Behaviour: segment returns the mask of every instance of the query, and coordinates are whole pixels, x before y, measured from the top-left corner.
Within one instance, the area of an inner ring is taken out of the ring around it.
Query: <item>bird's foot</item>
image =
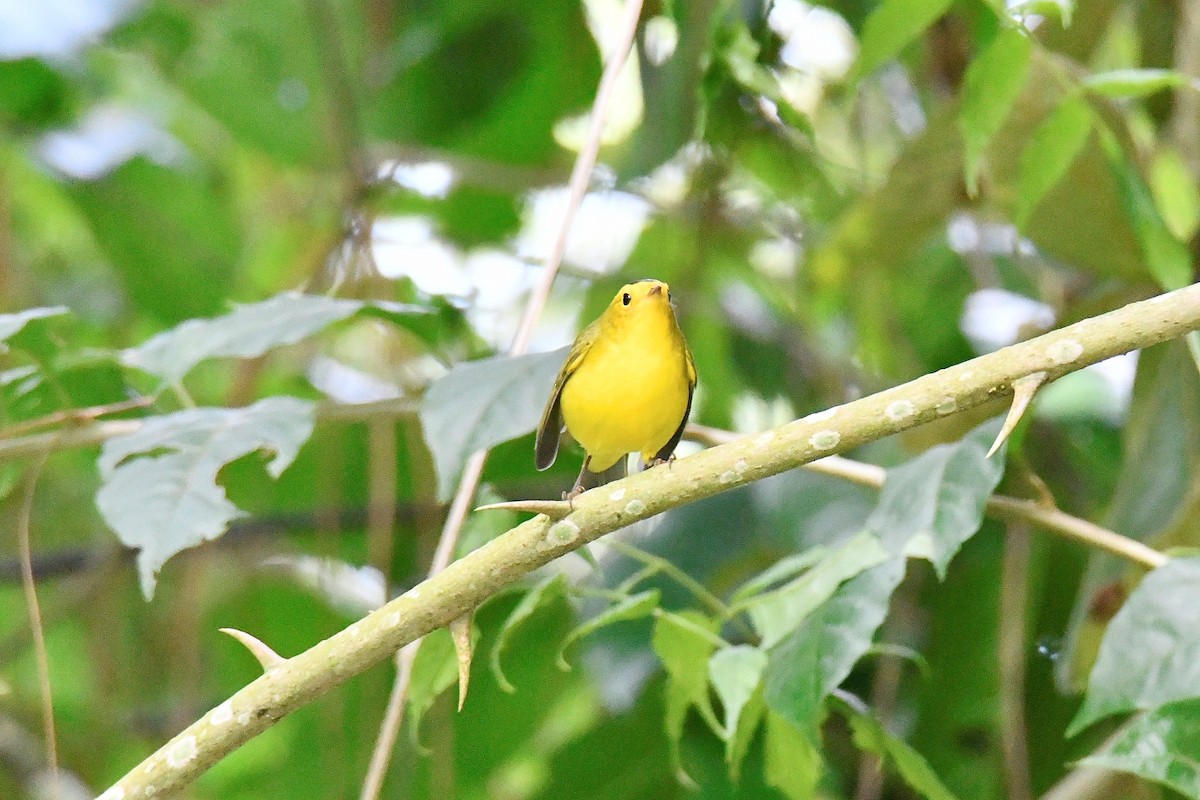
[[[577,483],[570,492],[564,491],[562,494],[562,499],[568,503],[571,510],[574,510],[573,500],[584,493],[585,489],[581,484]]]

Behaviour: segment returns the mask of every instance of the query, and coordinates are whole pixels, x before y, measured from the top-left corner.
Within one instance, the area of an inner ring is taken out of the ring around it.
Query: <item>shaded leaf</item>
[[[508,680],[503,671],[501,663],[501,655],[510,635],[515,631],[517,627],[529,619],[540,606],[564,597],[566,584],[564,576],[560,573],[554,573],[545,577],[527,591],[505,620],[497,635],[490,652],[490,663],[493,674],[500,687],[506,692],[516,692],[515,688]]]
[[[872,568],[843,584],[828,602],[805,619],[800,626],[769,652],[764,699],[769,707],[802,730],[811,729],[820,715],[823,702],[830,692],[844,680],[860,657],[869,649],[874,634],[886,615],[890,596],[904,576],[904,559],[898,556],[878,566]]]
[[[565,670],[571,669],[564,656],[569,646],[578,640],[606,626],[620,622],[638,619],[648,616],[659,606],[660,590],[652,589],[629,596],[577,627],[567,636],[560,649],[558,660],[560,667]]]
[[[863,532],[838,547],[806,573],[782,588],[756,598],[748,605],[747,611],[762,640],[761,647],[770,648],[798,626],[804,618],[828,599],[843,582],[888,559],[889,554],[870,533]]]
[[[438,475],[438,496],[445,501],[452,493],[462,466],[472,453],[531,431],[537,426],[568,349],[564,348],[553,352],[513,357],[497,357],[458,365],[449,373],[431,385],[423,400],[420,412],[426,440],[434,459]],[[529,462],[532,470],[533,456],[531,451]]]
[[[809,569],[830,555],[828,548],[818,546],[800,553],[793,554],[777,561],[770,567],[742,584],[731,596],[731,601],[735,604],[763,593],[777,584]]]
[[[901,50],[917,38],[921,33],[946,12],[950,5],[950,0],[887,0],[868,17],[864,25],[859,56],[852,73],[852,79],[857,80],[871,73],[886,62],[899,54]]]
[[[960,116],[960,125],[964,140],[965,176],[968,190],[973,196],[977,191],[978,172],[985,150],[1010,113],[1025,83],[1029,71],[1031,43],[1028,37],[1017,28],[1007,28],[999,33],[986,49],[972,62],[965,75]]]
[[[1128,772],[1169,787],[1194,800],[1200,800],[1200,762],[1196,759],[1200,750],[1200,697],[1164,705],[1149,712],[1123,729],[1118,737],[1103,751],[1082,759],[1081,765]]]
[[[1039,14],[1048,17],[1052,16],[1058,18],[1063,28],[1069,28],[1075,9],[1075,0],[1020,0],[1016,3],[1007,5],[1008,13],[1027,15]]]
[[[738,721],[742,711],[759,686],[767,663],[766,652],[749,645],[738,645],[720,649],[709,658],[708,665],[709,678],[724,710],[723,738],[730,743],[738,729]]]
[[[1036,130],[1021,155],[1017,192],[1016,224],[1023,229],[1034,210],[1047,192],[1061,180],[1086,144],[1093,130],[1094,114],[1086,101],[1076,97],[1065,100]]]
[[[838,708],[842,710],[849,722],[855,744],[863,751],[875,753],[892,764],[903,779],[909,786],[930,800],[956,800],[955,795],[948,790],[923,756],[901,739],[889,733],[874,717],[851,708],[846,703],[839,703]]]
[[[944,577],[947,566],[964,542],[977,532],[982,522],[985,504],[1004,472],[1003,450],[989,459],[985,455],[1003,422],[997,418],[977,427],[959,442],[935,446],[919,456],[897,467],[889,469],[878,503],[865,525],[867,530],[876,534],[887,549],[895,553],[910,547],[923,552],[927,539],[929,556],[940,578]]]
[[[414,745],[420,746],[420,724],[424,715],[440,695],[454,685],[458,679],[458,668],[455,645],[448,629],[440,628],[428,634],[416,645],[419,649],[414,660],[409,684],[407,724],[411,740]]]
[[[53,307],[43,307],[28,309],[19,312],[8,314],[0,314],[0,350],[4,349],[2,343],[22,330],[26,324],[34,320],[66,314],[70,310],[63,306],[55,306]]]
[[[1082,706],[1068,728],[1067,734],[1073,736],[1094,722],[1112,714],[1152,708],[1176,701],[1200,696],[1200,573],[1200,557],[1175,558],[1148,574],[1113,618],[1104,637]]]
[[[1110,97],[1143,97],[1167,89],[1175,88],[1189,83],[1189,77],[1177,71],[1162,69],[1121,69],[1091,75],[1084,79],[1083,84],[1088,90]]]
[[[232,520],[240,514],[216,480],[223,466],[258,449],[274,453],[266,465],[268,473],[277,479],[313,431],[313,405],[291,397],[271,397],[247,407],[235,409],[204,408],[187,410],[149,419],[136,432],[106,441],[98,461],[102,482],[95,501],[106,522],[126,546],[139,549],[138,566],[142,589],[148,600],[153,594],[158,570],[174,554],[223,534]]]
[[[722,729],[717,721],[709,700],[707,666],[709,657],[715,647],[716,622],[695,611],[687,610],[676,614],[664,614],[656,619],[652,640],[652,646],[667,673],[664,723],[670,747],[672,761],[677,771],[681,770],[679,747],[688,711],[694,706],[718,735]]]
[[[171,382],[181,379],[195,366],[205,360],[218,357],[257,357],[277,346],[296,343],[363,309],[364,302],[290,292],[286,292],[261,302],[238,306],[229,314],[209,319],[192,319],[153,337],[137,347],[126,350],[122,356],[125,362]],[[428,312],[418,306],[399,306],[388,304],[392,312],[421,315]]]
[[[776,788],[791,800],[809,800],[816,796],[816,789],[821,773],[821,755],[815,740],[817,734],[815,728],[808,736],[781,715],[769,709],[766,711],[765,734],[765,777],[768,784]]]

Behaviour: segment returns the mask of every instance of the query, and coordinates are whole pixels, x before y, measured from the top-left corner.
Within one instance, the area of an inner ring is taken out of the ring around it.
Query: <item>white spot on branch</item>
[[[811,446],[818,450],[829,450],[834,448],[840,443],[840,433],[832,430],[823,430],[815,433],[810,437],[809,442]]]
[[[233,715],[231,701],[227,700],[214,709],[210,718],[210,723],[215,726],[222,726],[228,723],[233,719]]]
[[[1066,364],[1076,360],[1081,356],[1084,350],[1083,346],[1077,341],[1073,339],[1063,339],[1050,345],[1047,349],[1046,354],[1055,364]]]
[[[167,763],[171,768],[176,769],[181,768],[191,761],[197,754],[196,738],[189,734],[171,745],[166,754]]]
[[[885,409],[884,412],[888,419],[894,422],[900,422],[914,415],[916,411],[915,405],[910,400],[899,400],[891,402]]]
[[[548,529],[547,534],[547,538],[551,544],[558,545],[564,545],[569,544],[574,541],[579,537],[580,531],[579,525],[569,519],[565,519],[557,522]]]

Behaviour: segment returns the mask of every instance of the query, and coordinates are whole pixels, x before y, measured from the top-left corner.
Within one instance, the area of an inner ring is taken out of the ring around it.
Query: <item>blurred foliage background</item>
[[[417,415],[425,390],[459,363],[506,350],[561,218],[567,178],[623,7],[615,0],[323,0],[189,3],[170,0],[0,1],[0,412],[0,797],[48,797],[42,695],[18,548],[28,533],[47,647],[62,799],[95,795],[185,725],[257,676],[258,665],[218,627],[246,629],[286,656],[304,650],[421,579],[430,562],[453,481],[428,425],[483,427],[470,395]],[[566,344],[626,280],[652,276],[669,282],[702,379],[692,420],[742,432],[759,431],[1193,280],[1200,221],[1200,7],[1195,0],[841,1],[661,0],[643,8],[633,57],[619,77],[597,169],[531,349],[544,353]],[[1071,542],[989,521],[960,533],[938,569],[878,550],[886,532],[992,490],[1001,475],[978,457],[1000,405],[873,444],[855,457],[901,470],[916,504],[817,474],[794,472],[675,511],[596,551],[598,571],[574,556],[479,610],[476,672],[464,710],[454,711],[452,650],[440,634],[421,649],[407,723],[381,796],[484,798],[1028,798],[1048,792],[1117,728],[1110,720],[1065,737],[1098,650],[1094,713],[1150,711],[1105,757],[1127,777],[1055,797],[1200,797],[1197,686],[1182,664],[1200,645],[1188,572],[1136,590],[1141,573]],[[1006,493],[1050,498],[1065,511],[1161,547],[1199,545],[1200,349],[1176,342],[1072,374],[1041,393],[1033,419],[1010,448]],[[392,680],[389,662],[310,704],[229,757],[185,791],[191,798],[357,797]],[[109,524],[152,508],[157,477],[119,471],[185,445],[156,440],[97,464],[97,440],[70,439],[89,419],[179,421],[191,408],[233,409],[238,427],[207,466],[236,509],[175,550],[216,538],[142,574]],[[529,434],[494,449],[481,498],[556,497],[578,469],[578,452],[536,474]],[[783,584],[813,602],[778,619],[723,619],[719,609]],[[323,404],[282,432],[257,428],[235,411],[277,394]],[[819,660],[838,663],[845,693],[795,691]],[[462,548],[476,546],[517,519],[499,513],[470,518]],[[1180,652],[1151,697],[1125,684]],[[289,290],[346,299],[347,305],[288,305]],[[295,446],[294,461],[276,480],[267,457]],[[569,632],[589,618],[588,633],[555,659]],[[1138,630],[1165,635],[1165,651],[1138,644]],[[245,303],[244,317],[190,327]],[[537,417],[542,397],[504,412]]]

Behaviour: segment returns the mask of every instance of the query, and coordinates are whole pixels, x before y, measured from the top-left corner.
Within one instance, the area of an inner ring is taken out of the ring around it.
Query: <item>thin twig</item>
[[[509,351],[514,356],[523,354],[527,348],[537,321],[547,301],[565,250],[572,223],[585,195],[597,159],[603,123],[616,79],[630,51],[640,15],[642,0],[627,0],[622,37],[607,58],[592,110],[587,139],[576,160],[568,186],[568,202],[541,277],[531,294]],[[417,648],[409,645],[397,653],[397,675],[360,796],[361,800],[376,800],[403,717],[403,710]],[[430,578],[445,569],[451,561],[481,479],[488,453],[486,449],[472,454],[466,462],[429,571]]]
[[[47,763],[51,778],[51,798],[59,795],[59,775],[53,702],[48,659],[41,612],[32,568],[31,539],[31,520],[33,503],[37,485],[49,455],[48,450],[36,461],[28,476],[18,527],[19,550],[22,563],[22,584],[28,608],[31,631],[33,639],[42,703],[42,711]]]
[[[709,591],[704,586],[671,562],[628,543],[615,538],[606,540],[605,544],[617,552],[656,570],[669,577],[692,594],[720,618],[725,619],[732,616],[732,611],[721,599]]]
[[[154,403],[156,398],[148,396],[80,409],[65,409],[38,418],[25,421],[0,430],[0,440],[8,440],[18,436],[26,435],[39,429],[67,423],[80,423],[94,421],[100,417],[146,407]]]
[[[1069,538],[1095,548],[1103,550],[1150,569],[1162,566],[1169,559],[1166,555],[1143,543],[1034,500],[1028,500],[994,494],[987,502],[985,513],[995,518],[1016,520],[1031,523],[1051,533]],[[804,469],[829,475],[874,488],[881,488],[886,478],[886,470],[881,467],[856,461],[839,456],[830,456],[804,465]],[[688,431],[695,440],[713,445],[731,442],[741,438],[740,434],[704,426],[689,425]]]
[[[1006,797],[1010,800],[1032,800],[1025,704],[1026,668],[1026,644],[1029,609],[1029,563],[1031,555],[1031,527],[1027,522],[1010,521],[1004,539],[998,627],[998,653],[1000,684],[1000,741]]]

